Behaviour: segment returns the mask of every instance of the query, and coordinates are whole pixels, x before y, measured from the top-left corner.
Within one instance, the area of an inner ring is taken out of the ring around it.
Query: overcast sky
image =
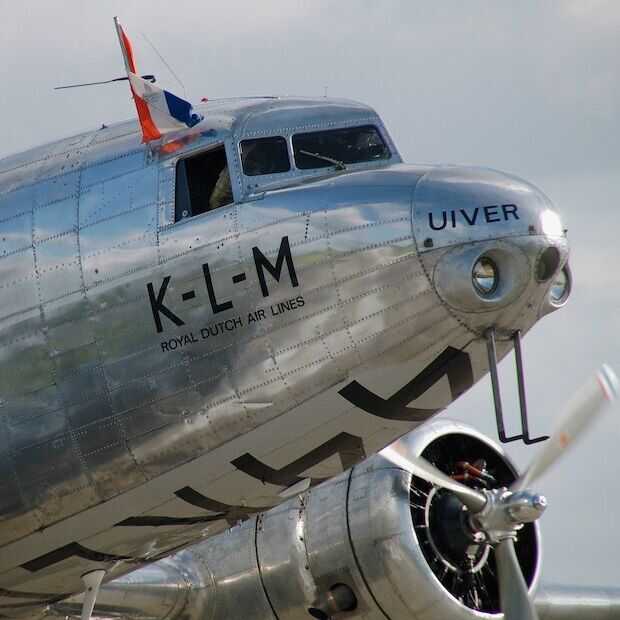
[[[474,163],[513,172],[539,185],[562,210],[571,243],[574,290],[568,306],[539,323],[523,342],[533,433],[548,433],[553,419],[574,388],[604,360],[620,371],[620,260],[620,2],[613,0],[492,2],[334,1],[201,1],[87,2],[79,0],[17,2],[0,0],[0,111],[0,157],[40,143],[134,116],[126,83],[54,93],[53,86],[118,77],[124,72],[111,17],[117,14],[133,39],[140,72],[157,74],[160,83],[183,95],[182,89],[143,36],[143,32],[178,75],[189,98],[271,94],[328,95],[359,99],[374,106],[385,120],[406,162]],[[619,547],[620,408],[615,408],[561,466],[539,483],[552,504],[542,521],[545,549],[543,579],[555,582],[618,586]],[[485,380],[448,410],[450,416],[465,419],[495,437],[489,385]],[[511,361],[502,364],[507,417],[516,424],[517,410]],[[526,464],[535,448],[510,448],[520,464]]]

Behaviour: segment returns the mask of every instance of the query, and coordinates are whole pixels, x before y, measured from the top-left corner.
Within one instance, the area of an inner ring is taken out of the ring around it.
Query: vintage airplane
[[[539,319],[564,305],[571,287],[566,234],[556,210],[545,195],[522,179],[488,169],[404,164],[380,117],[368,106],[346,100],[272,97],[229,99],[192,106],[137,75],[129,40],[116,24],[139,119],[82,134],[0,160],[0,615],[6,618],[76,616],[100,615],[133,619],[331,618],[484,618],[504,611],[507,618],[579,618],[619,617],[612,594],[553,590],[529,603],[539,575],[540,545],[536,522],[546,504],[529,486],[556,460],[615,389],[614,375],[606,368],[580,392],[567,417],[522,478],[500,446],[466,425],[431,419],[490,370],[500,443],[520,439],[533,444],[527,425],[520,339]],[[496,363],[515,348],[524,432],[508,438],[504,429]]]

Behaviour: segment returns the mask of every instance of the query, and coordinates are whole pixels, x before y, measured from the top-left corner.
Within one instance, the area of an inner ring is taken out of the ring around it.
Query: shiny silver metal
[[[404,619],[488,618],[493,616],[473,610],[451,596],[429,568],[413,528],[410,504],[411,475],[377,454],[349,471],[218,535],[103,586],[95,611],[98,616],[156,620],[185,618],[207,620],[255,618],[259,620],[300,620],[310,617],[308,610],[319,611],[336,587],[346,592],[349,609],[341,617],[355,619]],[[580,588],[544,587],[535,600],[541,620],[569,620],[573,618],[615,619],[620,617],[619,592]],[[435,441],[453,434],[469,437],[506,458],[499,447],[466,425],[445,420],[430,422],[399,441],[399,452],[413,460]],[[76,617],[80,613],[82,596],[53,605],[38,616],[47,620],[61,616]],[[537,566],[530,589],[535,590],[539,570]]]
[[[610,367],[604,367],[576,393],[551,439],[541,450],[523,476],[511,481],[510,485],[494,481],[494,487],[475,491],[442,471],[419,456],[403,454],[403,447],[387,447],[382,454],[393,463],[422,478],[429,484],[447,490],[457,498],[458,506],[449,506],[450,498],[443,502],[433,489],[412,504],[412,510],[418,502],[426,502],[424,527],[429,534],[428,542],[437,556],[446,566],[457,570],[454,562],[445,559],[454,553],[456,539],[461,538],[460,553],[465,551],[472,564],[472,571],[477,571],[476,563],[485,559],[480,554],[481,544],[485,543],[494,548],[501,610],[507,620],[537,620],[537,613],[529,597],[527,583],[515,551],[514,544],[525,524],[537,522],[547,507],[546,498],[528,489],[529,485],[535,481],[564,454],[569,445],[579,439],[605,405],[617,396],[618,380]],[[495,364],[495,344],[493,330],[487,330],[487,342],[491,364],[496,415],[501,419],[501,410]],[[451,523],[447,536],[454,541],[446,545],[434,541],[442,539],[441,526],[435,523],[436,535],[430,535],[434,522],[429,518],[433,502],[440,506],[441,523]],[[473,599],[475,609],[479,609],[477,593]]]
[[[83,573],[102,568],[111,580],[193,541],[218,534],[232,523],[282,502],[282,491],[308,476],[317,484],[384,447],[448,405],[487,372],[483,331],[496,325],[500,359],[513,347],[508,334],[528,331],[540,317],[556,308],[549,299],[550,282],[536,279],[537,258],[550,246],[557,247],[562,268],[569,251],[548,199],[529,184],[500,173],[473,168],[405,165],[377,113],[364,104],[334,99],[265,98],[218,101],[203,105],[204,122],[167,143],[143,146],[135,123],[120,123],[0,160],[0,613],[41,606],[81,591]],[[281,174],[245,177],[240,166],[239,141],[250,137],[283,136],[288,143],[296,132],[374,124],[393,154],[390,159],[347,166],[347,170],[296,170]],[[223,144],[231,176],[234,204],[175,223],[175,173],[177,160]],[[494,258],[505,282],[489,301],[472,297],[471,267],[483,252]],[[287,238],[298,281],[296,287],[285,268],[279,281],[267,273],[269,295],[264,297],[255,260],[255,248],[274,266]],[[160,292],[166,280],[165,306],[184,320],[181,327],[162,315],[162,333],[157,333],[148,285]],[[215,314],[205,288],[205,263],[214,281],[216,299],[231,301],[234,309]],[[433,367],[436,389],[412,381]],[[454,375],[454,360],[467,360]],[[263,471],[277,472],[265,482]],[[245,471],[234,464],[251,463]]]
[[[483,256],[476,261],[472,270],[472,278],[474,287],[481,297],[487,297],[493,293],[499,284],[500,274],[494,262],[489,257]]]
[[[379,453],[348,471],[272,509],[203,542],[103,587],[101,593],[102,604],[99,613],[110,616],[123,615],[129,619],[145,616],[154,620],[201,617],[205,620],[241,620],[250,617],[257,620],[300,620],[310,617],[307,609],[320,609],[335,586],[343,586],[355,596],[355,607],[341,616],[371,620],[384,618],[437,620],[446,618],[467,619],[491,617],[468,607],[453,597],[432,572],[422,551],[413,526],[410,505],[411,474],[397,467]],[[441,421],[427,424],[399,441],[401,452],[414,459],[431,443],[448,434],[470,437],[493,450],[504,460],[502,450],[479,433],[460,423]],[[186,567],[199,572],[199,578],[193,572],[194,587],[188,589],[179,577]],[[64,603],[52,607],[51,612],[75,614],[80,606],[77,598],[72,609]],[[155,597],[159,587],[163,591],[159,615],[154,601],[142,599],[152,593]],[[141,580],[146,584],[144,593],[135,587]],[[537,567],[531,587],[535,589],[538,576]],[[160,580],[168,584],[168,593],[164,592]]]

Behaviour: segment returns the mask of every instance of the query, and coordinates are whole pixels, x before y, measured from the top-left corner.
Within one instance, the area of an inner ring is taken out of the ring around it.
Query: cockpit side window
[[[299,134],[293,135],[292,142],[296,166],[300,169],[306,169],[330,167],[336,164],[351,164],[389,159],[392,155],[376,127],[368,125],[363,126]]]
[[[233,196],[230,175],[224,145],[219,146],[193,156],[181,159],[177,162],[176,173],[175,204],[175,222],[190,217],[224,206],[233,202]]]
[[[286,140],[282,137],[278,136],[273,137],[243,140],[240,144],[241,158],[243,171],[246,176],[254,176],[287,172],[291,169]]]

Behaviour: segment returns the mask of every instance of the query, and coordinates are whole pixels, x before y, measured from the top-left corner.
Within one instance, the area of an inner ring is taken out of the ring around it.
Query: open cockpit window
[[[241,158],[243,171],[246,176],[254,176],[287,172],[291,169],[286,140],[282,137],[276,136],[273,137],[243,140],[240,144]]]
[[[233,202],[232,186],[224,146],[219,146],[196,155],[181,159],[177,162],[176,173],[175,208],[175,221],[177,221],[209,211]]]
[[[333,166],[342,167],[346,164],[352,164],[389,159],[392,155],[376,127],[368,125],[363,126],[299,134],[293,136],[292,141],[295,160],[297,168],[302,169],[322,168]]]

